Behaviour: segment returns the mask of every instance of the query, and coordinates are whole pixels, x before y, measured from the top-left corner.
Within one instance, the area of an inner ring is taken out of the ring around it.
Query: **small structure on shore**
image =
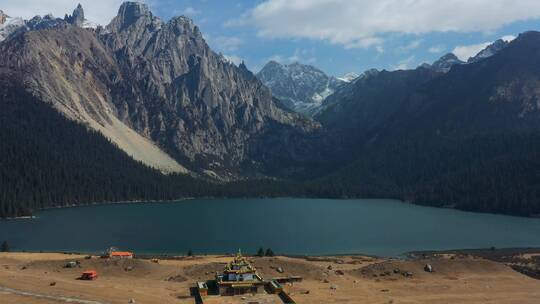
[[[111,259],[131,259],[134,257],[134,253],[132,252],[124,251],[120,251],[117,249],[113,247],[111,247],[107,252],[107,257]]]
[[[248,293],[256,294],[257,293],[263,293],[264,289],[265,283],[258,273],[255,267],[249,263],[249,262],[246,258],[242,256],[240,250],[233,261],[226,266],[223,273],[216,275],[216,279],[219,289],[219,294],[223,296],[228,295],[240,295]]]
[[[109,256],[110,258],[125,259],[132,259],[134,255],[132,252],[116,251],[112,252],[110,252]]]

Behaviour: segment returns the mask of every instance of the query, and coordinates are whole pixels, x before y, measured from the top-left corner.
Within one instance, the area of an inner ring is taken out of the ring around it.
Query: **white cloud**
[[[469,45],[465,45],[457,46],[456,47],[453,51],[454,54],[461,60],[466,61],[470,58],[473,57],[488,46],[494,42],[485,42],[483,43]],[[507,35],[500,38],[501,39],[505,41],[510,42],[516,38],[516,36],[511,35]]]
[[[241,38],[233,36],[219,36],[213,39],[209,37],[208,37],[211,44],[212,44],[218,49],[227,52],[235,51],[245,42]]]
[[[457,46],[453,51],[453,52],[460,60],[465,61],[474,56],[491,44],[491,42],[486,42],[484,43],[475,44],[471,45]]]
[[[423,42],[422,38],[417,40],[414,40],[409,43],[409,44],[402,46],[398,48],[397,49],[398,52],[406,52],[411,51],[418,48]]]
[[[188,7],[181,11],[180,12],[181,15],[189,16],[193,16],[197,15],[201,13],[201,11],[196,9],[192,7]]]
[[[405,70],[411,68],[411,64],[415,61],[415,56],[411,56],[407,58],[400,61],[397,65],[393,67],[393,70]]]
[[[442,45],[436,45],[438,46],[433,46],[428,49],[429,52],[434,54],[438,54],[442,53],[445,49],[446,48]]]
[[[297,48],[293,54],[289,56],[276,55],[272,56],[269,58],[267,58],[267,61],[274,61],[278,62],[282,64],[289,64],[297,62],[301,62],[305,64],[313,64],[318,61],[317,60],[317,59],[314,55],[314,51],[312,50],[300,49]]]
[[[14,17],[22,17],[26,19],[30,19],[36,15],[45,15],[51,13],[57,17],[63,18],[66,13],[71,14],[76,7],[78,3],[82,4],[87,19],[102,25],[107,25],[117,13],[120,6],[125,0],[46,0],[0,0],[0,8],[7,14]],[[141,1],[152,4],[152,0],[148,1]]]
[[[271,38],[304,38],[329,41],[335,44],[341,44],[347,48],[366,47],[375,47],[381,44],[384,34],[391,33],[421,34],[432,32],[483,32],[492,31],[515,21],[540,18],[540,0],[447,0],[443,1],[425,0],[404,1],[396,0],[265,0],[246,13],[239,19],[227,21],[226,26],[251,25],[257,27],[259,36]]]

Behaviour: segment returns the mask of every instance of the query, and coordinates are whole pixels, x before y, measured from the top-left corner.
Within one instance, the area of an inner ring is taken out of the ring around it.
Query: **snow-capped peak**
[[[99,25],[84,18],[84,11],[80,3],[74,11],[72,15],[66,15],[64,19],[57,18],[50,14],[42,17],[40,16],[36,16],[29,20],[25,20],[19,17],[10,17],[0,10],[0,42],[6,39],[10,36],[28,31],[46,28],[51,28],[63,23],[67,23],[84,28],[96,29]]]
[[[441,72],[445,73],[449,72],[452,67],[456,65],[460,65],[465,63],[459,59],[456,55],[452,53],[448,53],[440,58],[440,59],[434,62],[431,66],[432,69]]]
[[[349,83],[353,81],[359,77],[360,75],[354,72],[351,72],[337,78],[338,79],[344,82]]]
[[[490,57],[497,53],[501,50],[505,48],[509,43],[507,40],[500,39],[489,45],[475,56],[468,59],[468,63],[473,63]]]

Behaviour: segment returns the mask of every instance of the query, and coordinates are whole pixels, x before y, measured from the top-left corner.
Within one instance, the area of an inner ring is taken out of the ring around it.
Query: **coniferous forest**
[[[53,206],[98,202],[149,199],[169,199],[202,195],[205,183],[187,176],[177,175],[166,176],[135,161],[113,145],[101,135],[67,119],[53,109],[20,89],[13,89],[1,94],[0,129],[0,184],[3,188],[0,192],[0,217],[28,215],[32,210]]]
[[[393,145],[368,149],[353,163],[327,176],[304,181],[291,181],[271,179],[245,180],[226,184],[179,174],[165,175],[134,160],[99,134],[65,118],[56,111],[23,90],[12,88],[1,93],[0,130],[0,186],[0,217],[26,216],[42,208],[94,203],[140,200],[169,200],[190,197],[282,197],[287,196],[333,198],[395,198],[419,204],[468,210],[530,216],[540,213],[540,135],[527,133],[504,136],[473,136],[467,140],[438,142],[432,139],[408,142],[396,140]]]

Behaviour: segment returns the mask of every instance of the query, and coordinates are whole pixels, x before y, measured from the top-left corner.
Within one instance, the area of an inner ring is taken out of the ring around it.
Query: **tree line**
[[[307,197],[330,198],[396,198],[420,204],[442,207],[446,206],[467,210],[522,215],[540,215],[540,135],[533,133],[522,133],[481,135],[475,134],[457,139],[441,139],[427,138],[415,140],[397,138],[389,143],[364,149],[354,162],[325,176],[309,180],[261,179],[239,181],[225,184],[181,174],[164,175],[134,160],[101,135],[65,118],[49,106],[37,100],[22,89],[9,89],[0,92],[0,208],[0,218],[27,216],[36,210],[52,207],[107,202],[139,200],[170,200],[187,197]]]

